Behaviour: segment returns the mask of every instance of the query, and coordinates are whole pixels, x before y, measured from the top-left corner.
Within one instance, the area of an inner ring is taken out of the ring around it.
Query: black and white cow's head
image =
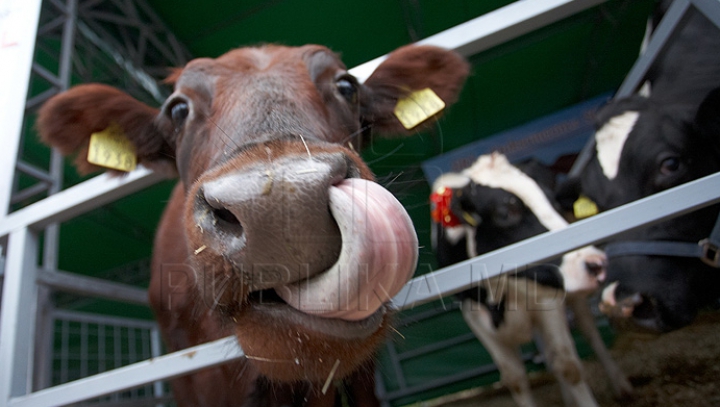
[[[581,192],[593,200],[601,211],[613,208],[715,172],[720,171],[720,87],[710,92],[699,105],[680,101],[674,102],[636,96],[612,102],[600,111],[594,155],[578,178],[572,179],[563,187],[564,202],[569,202]],[[666,256],[632,255],[609,258],[608,279],[610,285],[603,294],[605,309],[617,316],[632,317],[640,326],[658,331],[668,331],[688,324],[693,320],[700,306],[716,299],[720,294],[720,270],[709,267],[698,259]],[[720,207],[716,205],[622,236],[622,240],[697,242],[708,236],[716,220]]]
[[[438,178],[433,184],[434,201],[439,202],[445,195],[444,204],[435,207],[434,215],[433,242],[438,258],[439,266],[443,267],[511,244],[548,231],[560,229],[567,226],[566,220],[558,213],[552,191],[554,184],[554,175],[550,169],[535,161],[528,162],[521,169],[510,164],[504,155],[495,153],[479,157],[475,163],[461,173],[448,173]],[[554,285],[552,280],[562,276],[562,288],[569,292],[593,292],[605,278],[605,254],[593,247],[587,247],[566,254],[554,264],[534,265],[525,272],[542,283]]]

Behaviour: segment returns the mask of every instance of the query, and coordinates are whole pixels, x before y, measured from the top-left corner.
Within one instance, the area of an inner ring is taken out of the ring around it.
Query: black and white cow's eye
[[[169,109],[169,113],[170,117],[175,125],[178,126],[182,125],[189,114],[189,107],[187,103],[183,101],[178,101],[171,105]]]
[[[520,200],[514,197],[509,197],[511,198],[504,199],[502,203],[497,206],[493,214],[494,222],[497,225],[503,227],[508,227],[518,223],[522,220],[523,214],[523,205]]]
[[[679,157],[675,156],[671,156],[663,159],[660,165],[660,172],[664,175],[671,175],[675,173],[679,170],[681,165],[681,161]]]
[[[358,92],[356,83],[348,77],[340,77],[336,82],[336,86],[338,91],[348,102],[353,104],[357,103],[357,94]]]

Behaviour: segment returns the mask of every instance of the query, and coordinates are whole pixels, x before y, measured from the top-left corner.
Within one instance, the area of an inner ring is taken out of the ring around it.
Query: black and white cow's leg
[[[489,353],[500,371],[502,383],[508,388],[516,404],[521,407],[536,407],[535,403],[531,393],[530,386],[525,367],[521,357],[518,345],[514,343],[509,343],[500,339],[497,331],[493,326],[488,311],[480,304],[470,299],[465,299],[462,304],[462,314],[467,324]],[[521,309],[513,312],[522,312]]]
[[[544,341],[547,364],[556,377],[562,389],[566,406],[576,406],[581,407],[598,406],[590,388],[585,380],[581,362],[576,350],[567,322],[565,308],[561,302],[558,306],[535,310],[533,315],[537,323],[537,328]],[[555,294],[547,293],[547,298],[555,298]],[[555,289],[537,287],[541,291]]]
[[[632,397],[634,391],[633,387],[623,372],[610,354],[601,337],[589,306],[587,298],[583,295],[567,295],[567,302],[568,305],[575,315],[575,321],[582,334],[588,341],[606,373],[610,382],[615,397],[621,399]]]

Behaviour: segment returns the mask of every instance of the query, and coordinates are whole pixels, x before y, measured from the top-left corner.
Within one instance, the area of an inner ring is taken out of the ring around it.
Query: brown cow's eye
[[[355,82],[345,77],[336,80],[336,85],[339,93],[349,102],[353,104],[357,103],[357,88]]]
[[[171,106],[170,111],[170,116],[173,121],[176,125],[181,125],[189,114],[189,107],[187,103],[183,102],[178,102]]]

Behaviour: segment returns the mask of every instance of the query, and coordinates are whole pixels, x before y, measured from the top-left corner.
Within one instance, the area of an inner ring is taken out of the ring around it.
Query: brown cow
[[[157,231],[149,296],[168,347],[172,351],[234,334],[247,355],[246,359],[174,380],[173,391],[180,406],[273,405],[333,405],[336,389],[321,391],[323,384],[352,375],[365,388],[355,397],[372,402],[372,372],[368,372],[373,353],[386,336],[390,318],[384,305],[413,274],[417,259],[417,238],[407,214],[390,193],[370,180],[374,177],[356,152],[371,132],[409,134],[392,114],[398,99],[412,91],[430,88],[447,103],[454,102],[468,73],[468,64],[455,53],[429,46],[407,46],[392,53],[363,85],[350,75],[338,57],[324,46],[310,45],[296,48],[271,45],[233,50],[215,59],[199,58],[178,69],[169,79],[175,90],[160,109],[150,107],[118,90],[99,84],[80,85],[51,99],[39,112],[38,128],[43,140],[66,154],[78,153],[75,163],[82,173],[99,169],[86,160],[90,134],[118,125],[134,146],[139,162],[149,168],[180,177]]]

